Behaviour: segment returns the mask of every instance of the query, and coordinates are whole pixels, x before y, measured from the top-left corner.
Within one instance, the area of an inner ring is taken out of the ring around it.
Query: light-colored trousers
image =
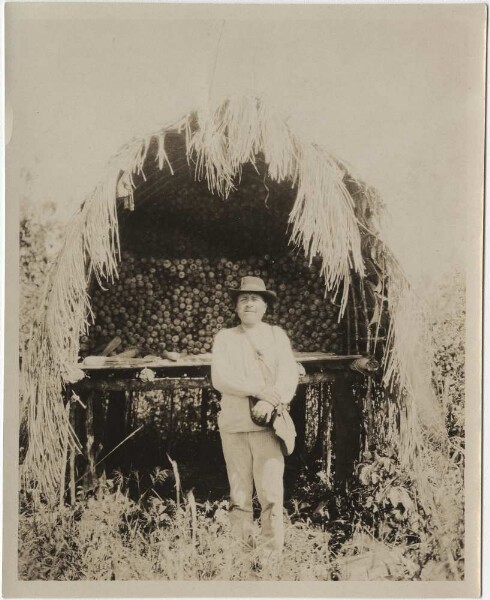
[[[272,430],[264,428],[264,431],[229,433],[220,432],[230,487],[231,510],[230,515],[231,524],[235,535],[245,542],[249,542],[253,520],[252,501],[254,484],[261,507],[261,524],[264,547],[269,550],[282,551],[284,539],[283,504],[283,489],[284,459],[278,439]]]

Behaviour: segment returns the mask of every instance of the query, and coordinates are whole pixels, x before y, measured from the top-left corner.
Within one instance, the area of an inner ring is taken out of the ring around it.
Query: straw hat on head
[[[228,288],[228,291],[233,301],[235,301],[240,293],[253,293],[261,295],[265,300],[273,303],[277,301],[277,296],[275,292],[270,290],[267,290],[264,282],[262,278],[251,276],[246,276],[241,278],[240,288]]]

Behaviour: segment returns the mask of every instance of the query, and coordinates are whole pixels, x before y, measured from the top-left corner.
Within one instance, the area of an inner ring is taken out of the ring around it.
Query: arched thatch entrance
[[[379,449],[388,447],[398,456],[403,467],[410,470],[428,505],[433,501],[431,487],[419,462],[428,442],[440,448],[444,441],[444,426],[430,386],[430,366],[421,334],[419,306],[398,264],[380,236],[376,220],[382,207],[377,192],[351,174],[349,168],[322,148],[299,138],[279,115],[255,98],[229,99],[214,110],[200,111],[127,145],[109,162],[106,178],[94,189],[69,227],[63,247],[47,281],[43,301],[22,370],[23,402],[26,409],[29,441],[23,468],[24,480],[34,481],[37,489],[47,497],[56,497],[64,481],[66,449],[72,442],[62,391],[80,354],[80,338],[88,333],[92,314],[90,291],[94,280],[101,286],[117,277],[121,252],[144,236],[152,217],[166,201],[167,235],[146,243],[159,245],[162,237],[175,248],[171,235],[177,231],[171,215],[185,212],[187,199],[179,190],[196,190],[214,209],[203,208],[203,213],[235,210],[235,228],[220,229],[219,220],[211,230],[194,222],[178,234],[183,246],[175,251],[185,254],[186,233],[199,231],[201,252],[240,252],[250,244],[260,253],[274,252],[276,240],[288,241],[309,260],[318,260],[319,272],[329,298],[336,298],[339,319],[346,319],[346,344],[358,352],[379,357],[383,368],[383,378],[369,383],[366,395],[366,438]],[[274,234],[249,236],[254,229],[245,223],[249,211],[260,211],[260,225]],[[190,209],[188,219],[196,219],[195,211]],[[248,211],[240,210],[244,202]]]

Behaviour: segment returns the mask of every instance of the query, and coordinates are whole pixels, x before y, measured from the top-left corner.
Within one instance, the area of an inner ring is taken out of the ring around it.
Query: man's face
[[[245,325],[254,325],[262,320],[267,308],[267,304],[266,303],[260,294],[248,293],[243,293],[238,296],[236,307],[236,312],[241,322]]]

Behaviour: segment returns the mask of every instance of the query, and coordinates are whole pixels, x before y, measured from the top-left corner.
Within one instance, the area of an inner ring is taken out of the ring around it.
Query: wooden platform
[[[201,389],[201,433],[203,449],[206,443],[208,413],[212,389],[210,373],[212,356],[208,354],[182,358],[177,361],[162,359],[130,359],[114,361],[109,359],[106,364],[91,366],[81,363],[76,365],[86,373],[83,379],[66,388],[67,400],[71,399],[70,418],[76,431],[83,433],[87,460],[85,480],[88,487],[93,486],[97,475],[96,449],[101,435],[104,448],[118,448],[130,433],[127,428],[126,409],[134,394],[160,390]],[[295,352],[296,360],[303,368],[295,398],[291,405],[291,413],[297,429],[296,456],[302,456],[305,444],[307,409],[306,400],[308,385],[328,383],[331,399],[328,411],[332,411],[333,417],[334,472],[336,481],[344,485],[352,473],[353,465],[359,454],[360,424],[360,408],[353,394],[353,383],[364,374],[358,367],[359,362],[370,360],[360,355],[338,355],[319,352]],[[109,402],[105,422],[99,425],[99,434],[96,435],[95,423],[97,419],[98,406],[102,398],[108,398]],[[70,495],[74,499],[74,455],[70,460]],[[122,455],[111,452],[107,459],[111,461],[110,468],[116,468]],[[326,424],[321,446],[331,452]],[[151,370],[148,378],[141,375],[145,368]],[[369,371],[374,371],[377,364],[374,360]],[[98,469],[104,468],[107,461],[104,459]],[[326,412],[321,419],[329,418]],[[72,397],[72,392],[79,396]]]
[[[77,390],[124,391],[147,391],[160,389],[181,388],[196,388],[211,387],[210,376],[212,355],[187,356],[175,361],[164,359],[153,360],[133,358],[123,361],[114,361],[109,357],[106,364],[89,366],[79,362],[77,366],[85,372],[86,377],[72,386]],[[299,385],[308,385],[332,380],[335,371],[348,369],[353,362],[363,357],[359,355],[340,355],[318,352],[294,352],[296,361],[303,366],[305,373],[300,376]],[[152,380],[140,379],[140,373],[143,368],[151,369],[154,375]]]

